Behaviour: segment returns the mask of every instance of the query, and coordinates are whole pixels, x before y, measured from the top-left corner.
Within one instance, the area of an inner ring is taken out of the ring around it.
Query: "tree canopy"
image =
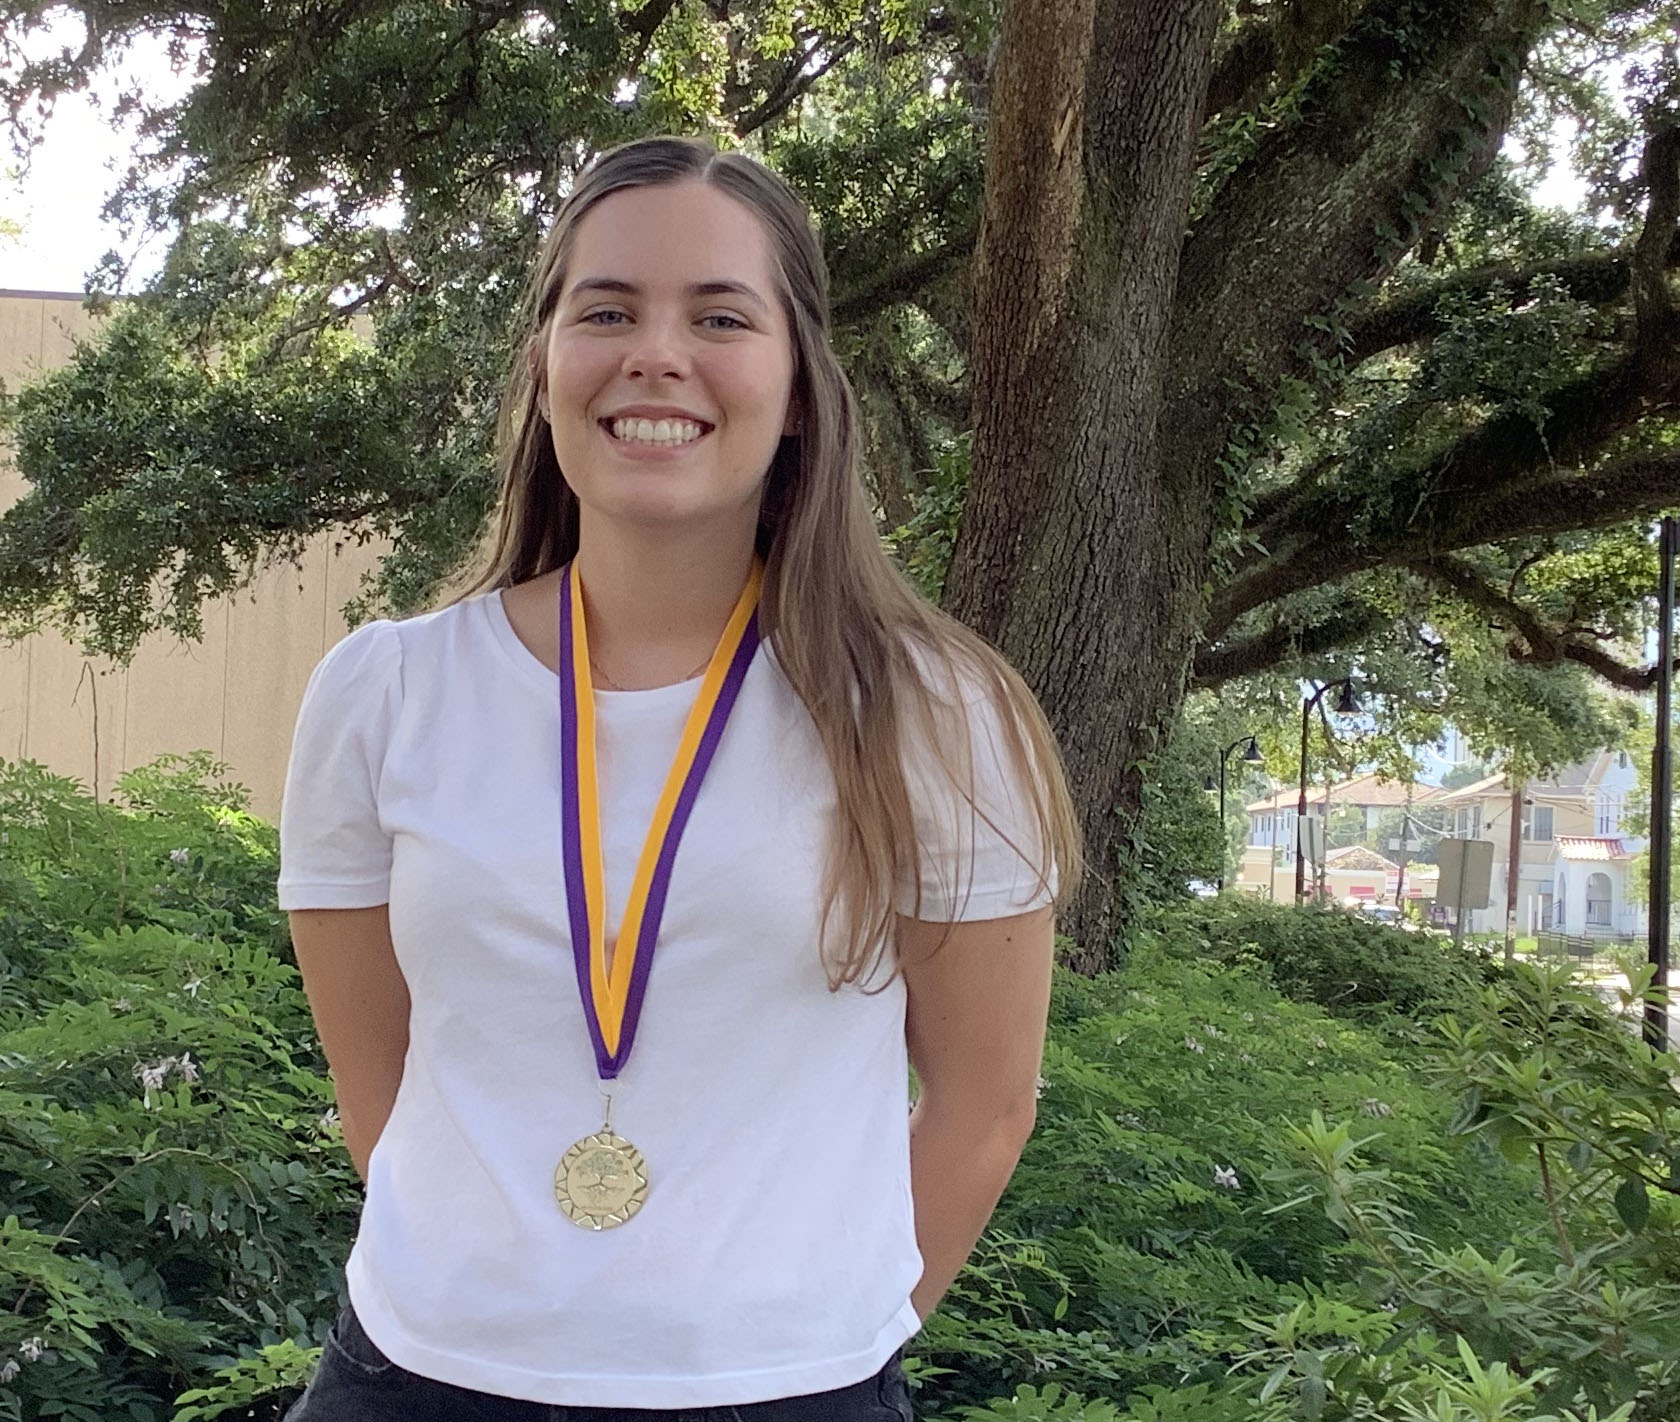
[[[866,414],[866,467],[886,528],[918,577],[1023,667],[1067,746],[1101,865],[1141,802],[1140,769],[1190,691],[1281,701],[1300,676],[1361,674],[1405,727],[1455,719],[1482,749],[1566,759],[1614,725],[1590,684],[1642,689],[1641,627],[1656,568],[1646,523],[1680,501],[1680,326],[1672,275],[1680,260],[1680,8],[1663,0],[1181,0],[1146,12],[1121,0],[650,1],[631,3],[90,3],[0,5],[6,108],[25,147],[54,96],[88,86],[135,34],[167,34],[197,83],[178,105],[125,95],[148,139],[108,210],[127,223],[179,229],[162,273],[136,293],[115,256],[92,275],[96,293],[131,295],[74,363],[18,395],[9,412],[28,495],[0,519],[0,618],[13,634],[56,621],[94,650],[122,658],[154,626],[196,636],[201,605],[327,527],[391,535],[398,546],[351,613],[417,608],[482,527],[495,492],[488,450],[521,279],[571,176],[601,148],[648,131],[703,131],[771,162],[811,204],[833,274],[836,342]],[[1540,211],[1528,191],[1562,144],[1589,186],[1584,212]],[[30,32],[54,8],[82,16],[85,42],[45,55]]]

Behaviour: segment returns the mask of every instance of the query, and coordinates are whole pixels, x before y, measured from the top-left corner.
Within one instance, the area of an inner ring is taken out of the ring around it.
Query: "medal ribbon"
[[[677,850],[691,811],[759,643],[757,605],[764,572],[756,557],[749,578],[707,667],[656,808],[635,873],[609,976],[606,967],[604,859],[601,836],[593,693],[580,575],[575,558],[562,576],[559,643],[563,864],[576,975],[601,1079],[615,1079],[631,1054]]]

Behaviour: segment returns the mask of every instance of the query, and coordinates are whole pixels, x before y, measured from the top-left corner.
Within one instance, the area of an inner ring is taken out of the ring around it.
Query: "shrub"
[[[1446,937],[1378,924],[1338,908],[1279,905],[1230,893],[1214,900],[1194,901],[1162,910],[1147,923],[1144,934],[1169,937],[1185,948],[1222,964],[1259,968],[1285,997],[1315,1003],[1336,1014],[1366,1017],[1381,1013],[1423,1022],[1457,1003],[1500,970],[1489,954],[1455,947]]]
[[[1287,1128],[1313,1111],[1383,1129],[1372,1149],[1423,1226],[1453,1238],[1462,1230],[1509,1238],[1541,1227],[1524,1170],[1474,1141],[1454,1147],[1444,1140],[1456,1099],[1417,1078],[1422,1055],[1412,1043],[1279,997],[1260,972],[1202,959],[1180,936],[1138,937],[1123,971],[1092,980],[1057,974],[1037,1128],[980,1251],[915,1343],[925,1412],[937,1417],[1012,1391],[1020,1381],[1052,1382],[1081,1395],[1119,1399],[1147,1386],[1218,1385],[1225,1372],[1219,1337],[1234,1351],[1249,1344],[1243,1321],[1287,1312],[1310,1286],[1352,1284],[1363,1265],[1331,1220],[1305,1212],[1273,1217],[1267,1210],[1291,1198],[1270,1176],[1295,1162]]]

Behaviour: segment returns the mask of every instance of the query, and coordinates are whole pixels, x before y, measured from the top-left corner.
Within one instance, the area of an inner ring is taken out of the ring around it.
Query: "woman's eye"
[[[713,313],[701,319],[707,321],[718,320],[731,322],[735,328],[746,329],[746,323],[735,316],[722,313]]]
[[[604,309],[588,313],[583,317],[584,323],[609,324],[604,322],[598,322],[596,318],[624,316],[623,312],[611,309]]]

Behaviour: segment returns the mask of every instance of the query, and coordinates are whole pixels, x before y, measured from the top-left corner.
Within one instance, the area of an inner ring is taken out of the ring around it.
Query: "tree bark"
[[[1359,282],[1380,281],[1497,151],[1526,52],[1543,20],[1538,0],[1372,0],[1307,85],[1298,118],[1273,130],[1207,201],[1188,238],[1196,145],[1211,75],[1218,0],[1176,0],[1144,7],[1127,0],[1017,0],[1007,9],[992,92],[983,214],[974,274],[974,466],[945,592],[949,610],[997,644],[1039,694],[1061,741],[1088,844],[1090,873],[1065,919],[1081,969],[1106,966],[1130,835],[1141,808],[1141,766],[1181,703],[1205,612],[1211,553],[1230,476],[1259,451],[1234,452],[1286,377],[1312,376],[1314,355],[1302,328],[1337,308]]]
[[[1161,487],[1155,440],[1167,334],[1190,195],[1194,148],[1211,62],[1218,0],[1180,0],[1157,8],[1115,0],[1019,0],[1008,9],[992,93],[984,209],[974,277],[974,464],[964,517],[946,585],[949,610],[997,644],[1041,695],[1060,739],[1091,850],[1088,878],[1063,924],[1080,946],[1075,967],[1104,966],[1115,895],[1114,810],[1135,812],[1141,801],[1140,761],[1182,695],[1199,618],[1199,558],[1183,559],[1205,536]]]

